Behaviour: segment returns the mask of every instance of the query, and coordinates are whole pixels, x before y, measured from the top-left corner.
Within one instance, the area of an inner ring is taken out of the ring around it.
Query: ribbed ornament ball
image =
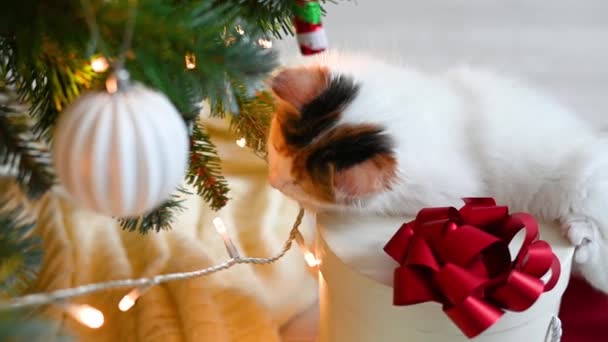
[[[156,207],[166,200],[182,181],[187,164],[189,148],[189,140],[186,126],[180,114],[165,96],[140,84],[134,84],[114,92],[97,91],[84,94],[63,111],[56,126],[53,147],[54,166],[58,177],[69,195],[82,206],[103,214],[118,217],[131,217],[140,215]]]

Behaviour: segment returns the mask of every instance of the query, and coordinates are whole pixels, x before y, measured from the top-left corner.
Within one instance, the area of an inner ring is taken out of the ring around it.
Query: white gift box
[[[408,306],[393,306],[393,271],[399,265],[384,252],[383,247],[407,219],[391,217],[380,217],[346,214],[332,214],[317,216],[317,229],[316,252],[320,262],[319,282],[320,288],[320,315],[319,342],[443,342],[447,341],[504,342],[520,341],[531,342],[551,341],[550,324],[559,311],[561,299],[570,277],[574,248],[561,236],[559,226],[551,223],[539,223],[540,238],[550,243],[561,264],[561,274],[557,284],[551,291],[546,292],[528,309],[522,312],[506,312],[495,324],[473,339],[467,338],[446,315],[439,303],[425,303]]]

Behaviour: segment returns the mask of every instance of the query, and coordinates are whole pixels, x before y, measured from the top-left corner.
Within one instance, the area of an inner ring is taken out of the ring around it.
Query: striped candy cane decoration
[[[319,4],[316,0],[308,1],[297,0],[294,9],[295,16],[294,20],[297,37],[301,52],[304,55],[311,55],[322,52],[328,48],[328,41],[321,20],[321,9]]]

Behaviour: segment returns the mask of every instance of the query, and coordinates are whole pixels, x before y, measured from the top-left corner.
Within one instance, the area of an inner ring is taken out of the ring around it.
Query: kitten
[[[277,100],[277,112],[272,121],[268,142],[269,178],[271,185],[313,211],[332,210],[367,212],[378,214],[414,216],[422,207],[452,206],[461,207],[461,197],[488,196],[509,207],[512,212],[525,211],[542,220],[560,220],[567,238],[578,247],[575,255],[578,270],[595,287],[608,292],[608,247],[605,234],[608,230],[608,144],[594,129],[550,98],[521,82],[489,71],[460,68],[440,74],[427,74],[405,67],[390,65],[371,58],[325,55],[304,65],[283,69],[269,81]]]

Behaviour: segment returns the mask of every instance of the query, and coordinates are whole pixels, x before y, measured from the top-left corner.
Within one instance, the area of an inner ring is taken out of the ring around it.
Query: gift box
[[[320,261],[319,271],[320,313],[319,342],[422,341],[426,342],[461,341],[504,342],[517,340],[534,342],[559,341],[560,328],[556,319],[562,297],[569,280],[574,249],[561,235],[557,223],[538,222],[539,243],[528,228],[521,229],[526,223],[531,226],[537,222],[526,222],[530,217],[515,216],[506,226],[505,243],[483,242],[483,238],[466,236],[466,229],[473,230],[466,222],[457,227],[446,227],[445,220],[428,229],[419,229],[427,233],[440,226],[439,234],[445,234],[447,230],[461,229],[465,242],[450,238],[446,241],[454,248],[456,260],[476,248],[467,248],[465,241],[474,241],[473,246],[488,243],[484,251],[508,248],[511,255],[510,266],[515,271],[489,276],[497,279],[481,293],[477,285],[471,287],[471,298],[486,302],[471,313],[467,311],[471,306],[465,305],[465,314],[454,302],[461,300],[448,289],[437,288],[442,279],[448,279],[443,286],[462,293],[463,286],[443,274],[437,274],[429,282],[428,300],[414,298],[414,303],[396,303],[411,295],[425,291],[417,288],[423,286],[410,280],[396,286],[404,287],[399,292],[395,290],[395,282],[409,262],[419,261],[398,262],[385,251],[404,243],[405,232],[400,238],[396,232],[406,230],[405,222],[413,223],[415,218],[362,215],[349,213],[317,215],[316,254]],[[536,264],[547,264],[535,281],[539,269],[534,270],[533,259],[545,251],[545,260]],[[442,246],[440,240],[429,254],[439,258],[451,248]],[[531,294],[525,292],[540,284],[551,287]],[[448,216],[455,214],[456,209],[439,208]],[[529,247],[531,251],[519,255],[520,249]],[[523,289],[510,283],[516,283],[522,279]],[[555,260],[549,266],[547,256]],[[438,221],[430,218],[431,226]],[[413,255],[411,249],[403,254]],[[422,271],[423,276],[433,272]],[[396,257],[407,259],[404,255]],[[479,315],[486,317],[467,317]]]

